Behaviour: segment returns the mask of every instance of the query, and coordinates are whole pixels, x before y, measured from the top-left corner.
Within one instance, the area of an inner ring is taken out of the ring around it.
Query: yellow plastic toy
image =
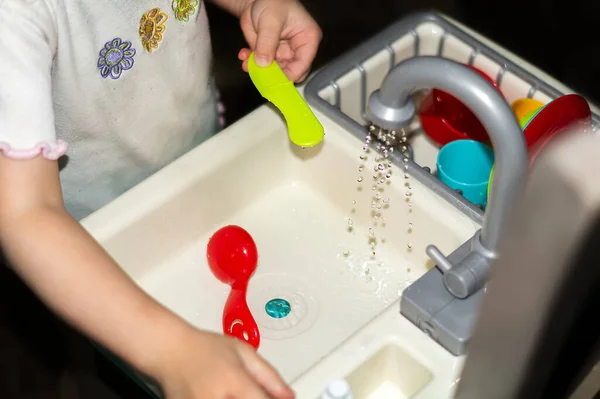
[[[540,101],[528,98],[522,98],[513,102],[511,106],[513,111],[515,114],[516,118],[520,121],[528,114],[535,110],[538,110],[545,105]]]
[[[248,61],[248,69],[251,80],[261,95],[276,106],[284,116],[287,123],[289,139],[295,144],[301,147],[311,147],[316,145],[322,141],[324,136],[324,128],[295,87],[293,82],[289,80],[276,62],[272,62],[268,67],[260,67],[256,65],[254,58],[254,52],[252,52]]]

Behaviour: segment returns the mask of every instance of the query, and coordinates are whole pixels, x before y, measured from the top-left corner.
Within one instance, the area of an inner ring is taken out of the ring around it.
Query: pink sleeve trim
[[[41,143],[30,149],[13,149],[7,142],[0,142],[0,149],[6,157],[13,159],[32,159],[36,157],[40,154],[45,158],[49,160],[56,160],[65,154],[68,148],[67,143],[59,139],[54,147],[47,143]]]

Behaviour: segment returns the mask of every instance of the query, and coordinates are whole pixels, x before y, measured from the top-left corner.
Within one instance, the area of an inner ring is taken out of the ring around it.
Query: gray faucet
[[[451,294],[458,298],[467,298],[484,286],[488,278],[492,261],[498,257],[498,242],[505,228],[508,214],[524,181],[528,164],[525,143],[521,129],[511,109],[502,96],[494,87],[476,72],[459,63],[438,57],[423,56],[409,59],[399,64],[389,72],[380,89],[372,94],[368,100],[367,115],[373,124],[385,129],[397,130],[406,126],[412,121],[416,110],[415,103],[411,95],[417,89],[436,88],[449,93],[466,105],[478,118],[486,129],[491,140],[495,156],[494,179],[481,231],[477,231],[470,241],[470,250],[458,259],[455,255],[452,263],[435,245],[428,245],[426,252],[443,274],[444,285]]]

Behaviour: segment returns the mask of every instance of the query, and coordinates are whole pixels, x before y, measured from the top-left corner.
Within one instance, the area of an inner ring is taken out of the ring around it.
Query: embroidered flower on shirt
[[[137,51],[132,47],[132,43],[128,41],[123,41],[119,38],[115,38],[110,41],[106,42],[104,47],[100,51],[97,65],[103,78],[110,76],[113,79],[118,79],[121,75],[122,71],[131,69],[134,63],[134,57]]]
[[[161,11],[160,8],[154,8],[145,13],[144,13],[140,21],[139,32],[143,47],[150,53],[155,49],[156,49],[163,38],[162,36],[166,29],[165,23],[168,18],[167,14]]]
[[[172,9],[174,13],[176,19],[183,22],[189,22],[189,17],[195,13],[196,8],[199,4],[199,0],[173,0],[172,5]]]

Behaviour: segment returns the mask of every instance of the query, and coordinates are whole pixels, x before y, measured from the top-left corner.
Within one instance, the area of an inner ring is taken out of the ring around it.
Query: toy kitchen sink
[[[431,243],[447,255],[465,243],[480,229],[484,212],[442,184],[431,185],[437,150],[422,134],[412,134],[408,140],[413,161],[396,154],[385,158],[375,150],[363,151],[366,134],[365,106],[369,94],[378,89],[391,66],[416,55],[436,55],[473,63],[497,78],[508,100],[529,96],[546,103],[568,90],[527,64],[451,20],[432,14],[418,14],[402,21],[343,57],[365,56],[350,63],[347,71],[326,67],[312,79],[305,91],[327,133],[322,144],[304,150],[289,143],[285,122],[273,107],[264,105],[84,220],[82,224],[146,292],[199,328],[221,332],[221,315],[230,288],[211,275],[206,258],[207,239],[218,229],[228,224],[240,225],[252,235],[258,247],[259,265],[249,284],[247,301],[262,336],[259,353],[275,366],[301,398],[317,398],[329,381],[343,377],[350,383],[356,398],[452,398],[466,356],[453,354],[398,313],[402,292],[436,267],[425,251]],[[281,300],[289,304],[290,313],[277,319],[265,310],[271,300]]]

